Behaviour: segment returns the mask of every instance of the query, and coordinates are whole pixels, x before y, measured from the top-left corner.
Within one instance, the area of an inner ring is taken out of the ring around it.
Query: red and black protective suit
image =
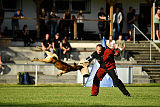
[[[124,85],[120,79],[118,79],[118,77],[115,72],[115,62],[114,57],[115,53],[120,53],[119,50],[115,50],[111,49],[107,48],[109,49],[105,49],[104,53],[103,51],[102,54],[97,54],[96,50],[88,59],[90,61],[94,59],[95,58],[97,59],[100,64],[100,67],[95,75],[93,82],[92,88],[92,92],[91,95],[96,95],[94,96],[98,95],[99,91],[99,88],[100,82],[106,74],[107,72],[111,78],[112,78],[113,82],[121,91],[124,95],[129,96],[130,96],[129,92],[126,89]]]

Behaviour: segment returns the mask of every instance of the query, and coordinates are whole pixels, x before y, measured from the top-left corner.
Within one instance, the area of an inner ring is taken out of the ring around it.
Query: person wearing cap
[[[84,39],[84,14],[83,16],[82,11],[81,9],[76,17],[77,23],[77,31],[78,39],[80,40]]]
[[[53,49],[57,55],[60,60],[62,56],[61,56],[62,42],[61,38],[60,37],[59,33],[56,33],[55,36],[54,40],[52,37],[52,45]]]

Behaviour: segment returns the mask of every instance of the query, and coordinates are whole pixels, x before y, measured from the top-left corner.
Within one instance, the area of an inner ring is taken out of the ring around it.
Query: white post
[[[133,34],[134,38],[133,36],[133,41],[135,45],[135,28],[134,26]]]
[[[150,44],[150,62],[152,60],[151,57],[151,41]]]
[[[155,28],[154,24],[155,20],[154,18],[155,14],[155,2],[153,2],[153,30],[152,28],[153,32],[153,41],[155,41]]]
[[[38,69],[38,65],[36,65],[36,69],[35,76],[35,86],[37,86],[38,77],[37,76]]]

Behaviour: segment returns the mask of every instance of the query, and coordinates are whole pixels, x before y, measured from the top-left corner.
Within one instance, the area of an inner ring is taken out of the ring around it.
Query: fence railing
[[[132,76],[132,72],[133,74],[132,69],[134,67],[150,67],[148,66],[156,67],[160,67],[160,65],[116,65],[117,68],[125,68],[123,67],[128,68],[128,71],[129,83],[133,83],[131,82],[133,77]],[[35,66],[35,86],[39,85],[38,84],[38,66],[55,66],[52,64],[14,64],[8,63],[4,63],[0,65],[14,65],[21,66],[19,65],[29,66],[30,65]],[[23,70],[22,71],[23,73]]]
[[[138,27],[134,24],[133,23],[134,28],[133,33],[134,38],[133,36],[133,42],[135,45],[135,37],[136,39],[135,31],[138,30],[140,34],[142,34],[145,38],[148,42],[149,40],[150,45],[150,62],[152,59],[152,51],[151,53],[152,49],[151,46],[152,48],[152,44],[156,44],[154,42],[148,39],[148,38]]]

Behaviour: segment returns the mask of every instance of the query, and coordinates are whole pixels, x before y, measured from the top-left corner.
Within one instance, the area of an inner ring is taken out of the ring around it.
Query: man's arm
[[[41,43],[42,49],[43,47],[45,51],[46,49],[46,48],[43,43],[42,41]]]
[[[95,57],[96,53],[95,51],[94,53],[93,53],[88,57],[85,59],[88,60],[90,62],[95,58],[97,57]]]
[[[104,52],[104,55],[103,60],[106,61],[109,59],[111,54],[110,49],[106,49]]]

